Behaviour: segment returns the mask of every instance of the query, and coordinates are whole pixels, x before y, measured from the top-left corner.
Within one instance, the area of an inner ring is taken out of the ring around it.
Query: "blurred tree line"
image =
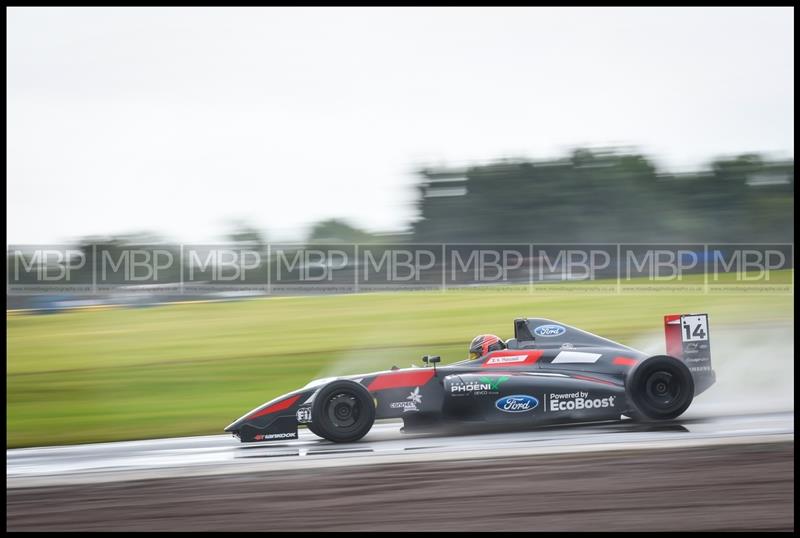
[[[505,160],[467,168],[424,169],[419,171],[417,217],[406,230],[383,234],[370,233],[340,219],[328,219],[313,224],[305,238],[286,251],[289,256],[303,245],[368,243],[376,247],[404,243],[793,243],[794,225],[793,161],[770,160],[756,153],[715,160],[705,169],[690,173],[673,174],[661,171],[648,156],[618,149],[593,150],[579,149],[564,157],[550,160]],[[81,251],[86,262],[70,282],[81,284],[91,284],[90,268],[107,261],[120,268],[119,274],[107,282],[123,281],[126,250],[135,245],[153,247],[180,260],[181,247],[153,233],[139,232],[112,237],[98,236],[80,238],[72,247]],[[237,219],[230,222],[222,243],[257,250],[275,273],[277,258],[267,256],[267,233],[245,220]],[[7,272],[17,284],[37,283],[39,268],[47,266],[54,275],[73,262],[36,259],[34,252],[12,254],[7,252]],[[158,282],[178,282],[181,278],[181,265],[176,263],[158,272]],[[106,257],[92,262],[94,249]]]
[[[544,161],[502,161],[464,169],[425,169],[420,171],[418,208],[419,218],[413,224],[414,240],[424,242],[786,242],[793,242],[793,161],[770,161],[755,153],[713,161],[708,169],[693,173],[671,174],[659,171],[656,165],[644,155],[614,150],[591,150],[581,149],[564,158]]]
[[[659,171],[655,163],[645,155],[613,148],[600,150],[578,149],[561,159],[501,161],[465,168],[419,169],[417,217],[406,230],[376,234],[359,228],[342,219],[326,219],[313,224],[304,239],[294,244],[386,244],[416,242],[590,243],[647,242],[758,242],[793,243],[793,161],[775,161],[754,153],[714,160],[706,169],[690,173],[673,174]],[[74,243],[89,258],[93,244],[103,248],[114,259],[131,245],[157,245],[179,256],[179,247],[157,234],[144,231],[116,236],[87,236]],[[266,256],[267,232],[245,219],[232,219],[222,235],[224,244],[257,249]]]

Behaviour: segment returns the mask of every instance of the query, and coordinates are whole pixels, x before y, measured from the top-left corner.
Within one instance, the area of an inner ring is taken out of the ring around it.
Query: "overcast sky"
[[[221,239],[230,219],[246,219],[267,231],[269,239],[301,238],[309,222],[338,216],[374,231],[398,230],[413,217],[414,169],[421,164],[457,165],[508,156],[550,157],[578,145],[634,144],[674,170],[698,165],[713,155],[757,150],[783,157],[793,157],[793,13],[791,9],[378,8],[12,9],[7,12],[7,144],[8,244],[64,241],[85,235],[151,230],[176,240],[201,242]]]

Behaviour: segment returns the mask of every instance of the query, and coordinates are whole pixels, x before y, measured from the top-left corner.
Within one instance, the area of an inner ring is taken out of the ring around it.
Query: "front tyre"
[[[636,365],[629,373],[626,380],[626,390],[628,401],[632,403],[635,408],[624,414],[634,419],[670,420],[679,416],[689,407],[693,399],[695,387],[692,375],[687,366],[680,360],[669,356],[661,355],[648,358]]]
[[[312,432],[321,437],[337,443],[352,442],[359,440],[369,432],[375,420],[375,403],[370,393],[359,383],[348,380],[335,380],[321,388],[314,398],[311,410],[312,422],[313,426],[308,425]]]
[[[323,437],[315,427],[314,428],[313,422],[311,422],[306,424],[307,429],[319,437]]]

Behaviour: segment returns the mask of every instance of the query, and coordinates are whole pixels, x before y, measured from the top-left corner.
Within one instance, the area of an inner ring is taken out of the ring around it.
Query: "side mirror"
[[[436,363],[439,363],[441,360],[440,356],[436,356],[426,355],[422,357],[423,362],[426,364],[432,365],[434,369],[435,372],[436,370]]]

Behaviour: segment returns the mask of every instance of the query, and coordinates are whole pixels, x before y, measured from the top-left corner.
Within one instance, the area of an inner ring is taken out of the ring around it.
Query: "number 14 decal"
[[[700,315],[698,316],[683,316],[681,319],[683,341],[702,341],[708,339],[707,322],[707,315]]]

